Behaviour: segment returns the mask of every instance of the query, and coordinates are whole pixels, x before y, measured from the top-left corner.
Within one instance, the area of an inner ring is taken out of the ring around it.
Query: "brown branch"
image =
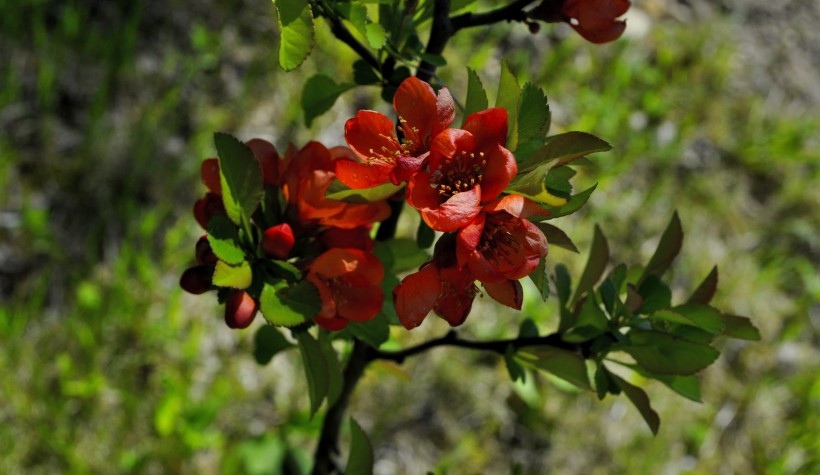
[[[447,43],[456,30],[454,30],[449,16],[450,12],[450,0],[434,0],[433,20],[429,39],[425,51],[426,54],[435,55],[440,55],[443,51]],[[435,73],[436,65],[432,64],[424,59],[420,64],[417,70],[416,77],[425,81],[428,83]]]
[[[505,6],[488,12],[480,13],[467,13],[454,17],[450,21],[454,33],[464,28],[487,25],[503,21],[526,21],[527,15],[523,9],[537,0],[517,0]]]

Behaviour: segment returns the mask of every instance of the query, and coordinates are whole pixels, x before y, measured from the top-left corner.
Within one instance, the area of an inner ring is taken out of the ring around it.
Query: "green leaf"
[[[575,304],[583,294],[590,290],[597,283],[604,271],[609,260],[609,250],[607,241],[599,226],[596,224],[589,258],[579,281],[573,297],[571,301],[571,307]]]
[[[208,241],[214,253],[220,260],[232,265],[240,265],[245,259],[245,253],[238,243],[237,228],[230,220],[225,217],[220,215],[215,215],[209,221],[207,227]]]
[[[543,257],[539,262],[538,266],[528,276],[538,290],[543,302],[547,300],[550,293],[549,282],[546,265],[546,261]]]
[[[543,138],[549,127],[550,117],[550,111],[546,96],[543,90],[531,82],[527,82],[524,86],[521,93],[520,108],[518,115],[519,133],[518,144],[523,143],[534,138]]]
[[[554,206],[562,206],[566,204],[571,195],[572,187],[568,180],[576,173],[568,168],[559,169],[552,171],[546,169],[538,168],[524,174],[520,174],[511,181],[505,191],[524,196],[538,203]]]
[[[610,277],[607,277],[599,287],[599,293],[601,297],[601,300],[608,314],[614,317],[616,302],[620,304],[619,298],[619,294],[615,285],[612,281]]]
[[[267,321],[275,325],[294,326],[302,323],[310,319],[321,311],[321,298],[315,286],[307,281],[302,281],[290,287],[284,280],[272,284],[267,282],[263,286],[260,298],[260,308]]]
[[[723,335],[733,338],[755,341],[759,341],[761,338],[759,331],[752,323],[750,319],[734,315],[722,314],[721,317],[725,323],[725,327],[723,331]]]
[[[670,266],[678,254],[682,246],[683,234],[680,219],[676,211],[663,234],[656,250],[643,272],[640,281],[651,275],[661,276]]]
[[[615,394],[616,395],[620,393],[620,388],[615,380],[613,379],[611,374],[601,362],[598,362],[596,371],[594,377],[594,379],[596,390],[599,400],[603,400],[607,393]]]
[[[562,264],[558,264],[555,268],[556,273],[556,277],[555,281],[557,294],[562,305],[565,306],[569,299],[571,291],[571,278],[567,267]]]
[[[688,299],[687,303],[696,304],[708,304],[712,299],[716,293],[718,282],[718,270],[716,265],[711,271],[704,280]]]
[[[511,71],[507,62],[504,62],[502,66],[497,97],[495,106],[505,108],[508,113],[508,134],[506,148],[511,151],[515,151],[518,143],[518,114],[521,95],[521,89],[514,75]]]
[[[701,395],[699,379],[694,375],[683,376],[679,375],[665,375],[653,373],[642,368],[636,365],[625,365],[644,377],[654,379],[660,382],[679,394],[695,402],[702,402]]]
[[[540,222],[534,224],[544,233],[550,246],[557,246],[566,249],[575,253],[579,253],[579,251],[571,239],[564,231],[557,227],[548,223]]]
[[[375,348],[379,348],[380,345],[389,339],[389,325],[386,317],[382,312],[374,318],[364,322],[349,322],[347,328],[353,336]]]
[[[320,347],[323,355],[328,373],[328,383],[327,396],[328,406],[332,406],[338,399],[341,394],[343,386],[343,379],[341,366],[339,362],[337,354],[331,343],[328,333],[324,331],[320,331],[318,341]]]
[[[370,441],[367,435],[361,428],[355,420],[350,418],[351,440],[351,447],[348,462],[344,473],[347,475],[372,475],[373,471],[374,459],[373,449]]]
[[[317,340],[312,337],[309,332],[305,331],[295,334],[299,347],[308,384],[308,393],[310,400],[310,407],[311,419],[327,395],[330,376],[324,354]]]
[[[361,85],[370,85],[379,83],[379,78],[376,72],[366,61],[359,59],[353,63],[353,75],[355,83]]]
[[[246,289],[252,284],[252,271],[248,262],[244,261],[239,265],[234,266],[222,261],[218,261],[216,265],[213,277],[213,284],[220,287],[228,287],[238,289]]]
[[[666,313],[673,313],[677,316],[681,316],[684,320],[675,322],[702,329],[712,334],[718,334],[723,331],[725,324],[721,316],[719,311],[707,305],[693,304],[684,304],[672,308],[668,311],[662,310],[655,314]]]
[[[270,325],[263,325],[256,333],[254,339],[254,357],[257,363],[261,365],[265,365],[269,363],[276,354],[295,346],[289,342],[276,328]]]
[[[302,272],[295,266],[287,261],[268,259],[264,261],[267,270],[275,277],[284,279],[290,282],[296,282],[302,279]]]
[[[315,43],[315,28],[313,14],[308,0],[273,0],[277,10],[280,35],[279,56],[280,66],[286,71],[291,71],[301,65],[310,53]]]
[[[544,346],[521,347],[518,352],[518,360],[537,369],[547,371],[583,389],[592,389],[590,385],[585,360],[580,354],[557,348]]]
[[[475,71],[471,68],[467,68],[468,78],[467,95],[465,103],[464,116],[465,120],[471,114],[484,110],[488,108],[488,102],[486,93],[480,79]]]
[[[430,258],[427,252],[416,245],[414,240],[405,238],[399,238],[386,241],[382,241],[376,242],[374,252],[382,261],[386,271],[394,273],[400,273],[408,270],[415,269]],[[381,258],[385,255],[385,259]]]
[[[334,180],[328,188],[325,197],[329,199],[347,202],[357,204],[361,204],[384,200],[390,197],[403,188],[403,185],[394,185],[391,183],[385,183],[371,188],[363,189],[351,189],[338,180]]]
[[[573,214],[585,205],[596,188],[597,187],[597,183],[583,192],[582,192],[572,196],[566,204],[559,206],[541,206],[550,211],[550,215],[543,217],[531,217],[530,220],[533,221],[548,220]]]
[[[444,67],[447,63],[445,56],[423,52],[419,53],[419,57],[423,60],[437,67]]]
[[[547,144],[532,153],[523,161],[519,163],[519,173],[527,172],[539,168],[545,171],[550,168],[557,168],[592,153],[608,151],[612,149],[611,145],[605,141],[593,135],[583,132],[572,131],[553,136]]]
[[[219,159],[223,203],[228,216],[236,225],[243,226],[243,221],[247,222],[261,201],[263,184],[262,172],[260,164],[255,158],[252,151],[243,143],[230,135],[222,133],[214,133],[214,140]]]
[[[375,23],[369,18],[366,6],[360,3],[350,2],[335,2],[335,7],[354,27],[361,35],[365,37],[369,46],[374,49],[379,49],[384,46],[386,39],[385,31],[381,24]]]
[[[610,377],[614,380],[627,397],[639,411],[642,416],[654,434],[657,435],[659,429],[660,421],[659,415],[652,408],[648,396],[642,389],[632,385],[616,375],[610,373]]]
[[[513,345],[508,345],[505,351],[504,358],[506,366],[512,381],[519,381],[526,382],[526,372],[522,366],[515,360],[515,349]]]
[[[642,300],[642,304],[639,311],[644,314],[650,314],[660,310],[669,308],[671,305],[672,294],[668,286],[655,275],[651,275],[639,286],[638,293]]]
[[[585,342],[591,340],[605,332],[608,326],[608,319],[595,300],[594,293],[590,293],[585,300],[580,312],[573,326],[563,333],[563,339],[568,342],[575,343]]]
[[[539,332],[537,327],[534,322],[531,318],[527,318],[520,323],[519,332],[519,338],[534,338],[539,336]]]
[[[331,78],[323,74],[316,74],[307,80],[304,85],[301,100],[301,105],[305,115],[305,123],[307,127],[310,127],[314,119],[326,112],[333,106],[337,99],[341,94],[354,87],[352,84],[338,84]]]
[[[433,243],[435,239],[435,232],[422,218],[419,222],[417,230],[417,237],[416,235],[417,246],[422,249],[426,249],[430,247]]]
[[[621,349],[630,354],[642,368],[655,373],[669,375],[688,375],[693,374],[705,368],[714,362],[719,355],[718,351],[707,345],[686,340],[671,334],[655,331],[633,330],[628,334],[631,345]]]

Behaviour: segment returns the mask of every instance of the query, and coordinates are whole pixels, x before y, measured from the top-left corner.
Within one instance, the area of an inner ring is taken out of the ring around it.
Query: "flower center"
[[[498,213],[492,215],[488,214],[486,217],[484,228],[478,250],[488,261],[497,263],[504,262],[510,265],[514,265],[524,247],[517,234],[513,232],[514,218],[507,213]]]
[[[486,160],[483,152],[479,152],[478,156],[472,152],[462,151],[451,158],[446,159],[442,165],[431,174],[431,187],[437,190],[440,195],[447,197],[472,189],[476,184],[481,182],[483,178],[483,172],[486,165]]]

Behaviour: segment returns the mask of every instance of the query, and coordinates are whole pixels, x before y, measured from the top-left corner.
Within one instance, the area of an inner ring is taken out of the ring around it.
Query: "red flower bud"
[[[213,266],[205,265],[200,265],[188,269],[183,273],[180,279],[180,285],[182,289],[189,293],[196,295],[202,294],[212,289],[212,278],[214,270]]]
[[[203,161],[201,165],[201,177],[202,181],[210,192],[221,196],[220,168],[218,159],[214,158],[210,158]]]
[[[207,225],[211,217],[218,215],[226,215],[226,213],[221,196],[214,193],[208,193],[194,204],[193,211],[195,218],[203,229],[207,229]]]
[[[244,291],[240,290],[232,290],[229,294],[226,302],[225,313],[225,321],[228,327],[235,329],[243,329],[248,327],[254,319],[258,309],[258,305],[251,295]]]
[[[207,239],[207,236],[202,236],[196,243],[195,251],[196,261],[198,264],[211,265],[216,265],[218,258],[214,253]]]
[[[268,255],[277,259],[284,259],[290,252],[294,245],[295,240],[292,229],[289,224],[285,223],[269,228],[264,234],[262,244],[263,249]]]

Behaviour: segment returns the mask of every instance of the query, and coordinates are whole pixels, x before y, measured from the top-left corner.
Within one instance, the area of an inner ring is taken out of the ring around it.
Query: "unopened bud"
[[[284,223],[273,227],[265,231],[262,242],[262,247],[266,254],[277,259],[284,259],[290,252],[294,246],[295,240],[290,224]]]
[[[243,329],[248,327],[254,319],[258,309],[258,305],[251,295],[244,291],[240,290],[231,290],[226,301],[225,314],[225,321],[228,327],[235,329]]]

